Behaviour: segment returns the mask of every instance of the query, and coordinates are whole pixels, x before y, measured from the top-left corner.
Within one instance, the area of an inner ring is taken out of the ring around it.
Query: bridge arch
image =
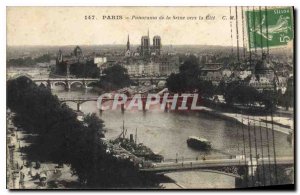
[[[82,100],[75,99],[71,99],[65,98],[67,99],[62,98],[61,97],[60,102],[64,103],[71,102],[71,103],[76,105],[77,107],[77,111],[80,111],[81,109],[81,105],[85,103],[85,102],[96,101],[98,100],[97,96],[96,98],[86,99],[80,99]]]
[[[70,87],[71,87],[76,84],[80,84],[82,86],[80,87],[85,87],[85,83],[81,81],[74,81],[70,83]]]
[[[53,86],[62,85],[66,88],[68,87],[67,83],[63,81],[55,81],[54,83],[53,81]]]

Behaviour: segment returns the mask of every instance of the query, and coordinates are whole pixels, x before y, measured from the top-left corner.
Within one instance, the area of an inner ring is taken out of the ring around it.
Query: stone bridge
[[[72,86],[76,84],[78,85],[78,84],[85,88],[87,88],[89,84],[98,82],[99,80],[100,79],[90,78],[43,78],[41,79],[31,79],[36,83],[42,83],[46,86],[51,89],[55,86],[58,85],[63,85],[67,91],[68,90],[71,89]]]
[[[167,77],[130,77],[130,79],[140,85],[145,85],[146,83],[155,84],[157,85],[160,81],[166,81]]]
[[[243,179],[243,175],[247,177],[246,182],[251,182],[247,184],[250,185],[255,186],[254,177],[258,177],[257,174],[257,170],[259,166],[264,166],[268,165],[274,167],[275,162],[273,158],[252,158],[252,160],[249,158],[233,158],[229,159],[206,159],[194,160],[190,159],[182,161],[176,159],[172,162],[168,161],[157,163],[152,163],[147,166],[142,166],[138,171],[144,172],[148,172],[158,174],[164,174],[172,172],[181,172],[195,170],[220,174],[225,175],[239,179]],[[286,167],[286,168],[294,166],[294,158],[290,156],[288,157],[276,157],[276,166]],[[267,182],[263,178],[259,178],[263,183]]]
[[[37,79],[32,79],[34,82],[39,83],[43,83],[43,84],[51,89],[55,86],[58,85],[63,85],[67,90],[71,89],[72,85],[77,84],[81,85],[82,87],[87,88],[87,87],[90,83],[94,83],[100,81],[99,79],[93,78],[39,78]],[[156,85],[161,81],[166,81],[167,77],[131,77],[130,79],[140,85],[151,84],[156,84]]]

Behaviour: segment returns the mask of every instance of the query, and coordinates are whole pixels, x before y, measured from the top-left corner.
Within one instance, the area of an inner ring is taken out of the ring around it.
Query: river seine
[[[251,152],[254,157],[256,153],[262,156],[262,150],[265,158],[269,152],[271,157],[274,155],[272,134],[272,130],[261,129],[262,134],[257,126],[255,132],[253,126],[249,129],[245,126],[210,115],[206,113],[196,112],[189,113],[185,112],[178,113],[174,112],[165,112],[158,109],[149,110],[145,112],[136,110],[126,111],[122,114],[121,109],[103,111],[100,115],[96,102],[86,102],[81,105],[81,109],[85,114],[90,113],[96,113],[104,122],[106,131],[106,137],[109,139],[117,138],[120,134],[124,125],[128,135],[137,133],[137,143],[142,143],[150,148],[156,153],[163,155],[166,161],[177,158],[180,161],[202,158],[205,154],[205,158],[227,158],[231,155],[243,155],[245,150],[247,159],[250,153],[249,132],[251,140]],[[166,188],[235,188],[235,178],[220,174],[197,171],[188,171],[190,172],[169,173],[165,175],[176,182],[166,183],[161,184]],[[289,156],[293,155],[292,145],[287,141],[287,135],[279,132],[274,132],[275,138],[275,148],[276,156]],[[186,143],[187,138],[192,135],[200,136],[209,140],[212,144],[213,150],[209,153],[205,153],[194,150],[188,147]],[[60,97],[67,98],[80,97],[84,98],[93,97],[97,97],[97,93],[81,89],[67,92],[63,89],[54,89],[53,93]],[[75,110],[77,104],[70,102],[66,103]]]
[[[229,155],[242,155],[244,150],[244,144],[247,157],[250,153],[249,140],[249,133],[250,131],[252,155],[255,156],[256,152],[261,155],[261,147],[265,156],[268,151],[268,144],[271,157],[273,154],[273,139],[271,130],[261,129],[262,134],[260,134],[260,130],[257,126],[254,133],[254,127],[248,128],[234,122],[221,119],[206,113],[198,112],[165,112],[158,109],[149,110],[145,112],[136,110],[125,111],[123,114],[120,109],[103,111],[101,115],[95,102],[86,102],[81,105],[81,109],[85,114],[90,113],[95,113],[104,121],[106,130],[106,137],[112,139],[120,135],[124,121],[124,125],[127,130],[127,136],[137,133],[137,142],[142,143],[148,146],[155,152],[162,155],[167,159],[176,159],[176,153],[178,158],[195,158],[204,155],[214,157],[225,157]],[[186,143],[187,137],[193,135],[205,138],[211,142],[214,150],[208,154],[204,154],[188,147]],[[282,156],[293,155],[292,147],[287,139],[287,135],[275,131],[275,147],[276,155]],[[52,92],[62,98],[69,98],[80,97],[84,98],[93,97],[97,97],[97,94],[84,89],[80,90],[67,91],[55,88]],[[72,108],[76,110],[76,104],[71,102],[66,103]],[[255,141],[257,146],[255,149]]]
[[[107,110],[100,114],[96,102],[86,102],[81,105],[81,109],[85,114],[92,113],[96,113],[104,122],[106,131],[106,136],[109,140],[120,136],[124,120],[124,125],[127,130],[127,137],[131,134],[137,133],[137,142],[142,143],[150,148],[156,153],[163,155],[166,160],[174,159],[176,158],[180,161],[190,159],[202,158],[205,154],[205,158],[227,158],[230,156],[243,155],[245,151],[247,157],[249,157],[251,143],[251,152],[254,157],[256,153],[262,156],[262,150],[265,158],[269,153],[271,157],[274,155],[274,148],[277,156],[293,156],[292,144],[288,142],[287,135],[279,132],[274,132],[274,136],[275,148],[273,146],[272,131],[262,128],[261,133],[258,126],[255,131],[252,126],[248,131],[248,128],[232,121],[221,119],[209,114],[200,112],[165,112],[158,109],[150,110],[145,112],[136,110],[121,112],[121,110]],[[194,188],[234,188],[234,178],[216,173],[207,173],[199,171],[192,171],[188,172],[172,173],[165,174],[178,183],[176,185],[173,183],[163,184],[167,188],[176,188],[181,187]],[[70,91],[65,91],[62,86],[57,86],[51,92],[61,98],[72,98],[79,97],[83,98],[94,97],[98,97],[97,93],[84,89],[73,89]],[[203,153],[189,148],[186,143],[187,137],[193,135],[205,138],[211,142],[213,149],[210,153]],[[77,104],[70,102],[66,103],[75,110]],[[41,72],[36,71],[37,77],[42,77]],[[16,70],[8,70],[8,74],[11,72],[16,73]],[[249,145],[249,135],[250,134],[251,142]]]

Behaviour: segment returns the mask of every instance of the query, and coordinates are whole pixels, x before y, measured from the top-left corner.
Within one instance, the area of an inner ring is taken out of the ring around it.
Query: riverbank
[[[214,109],[203,106],[202,106],[200,110],[200,111],[217,117],[220,118],[234,122],[239,122],[237,123],[247,126],[249,122],[250,126],[261,127],[269,129],[272,129],[272,120],[270,116],[252,116],[241,114],[235,113],[221,112]],[[280,116],[273,116],[273,128],[274,130],[288,135],[294,132],[294,123],[293,118]]]
[[[7,116],[7,189],[49,189],[53,188],[58,189],[73,188],[78,187],[77,177],[72,174],[70,166],[66,165],[59,166],[56,164],[49,162],[42,163],[38,162],[31,162],[28,158],[27,160],[26,154],[22,153],[22,148],[30,145],[30,143],[27,143],[25,137],[29,135],[22,131],[12,123],[12,118],[15,114],[8,111]]]

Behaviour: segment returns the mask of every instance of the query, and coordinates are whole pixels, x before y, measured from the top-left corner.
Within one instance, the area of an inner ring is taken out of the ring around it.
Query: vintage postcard
[[[162,189],[276,189],[280,186],[294,190],[295,173],[294,112],[295,97],[294,52],[294,7],[253,6],[235,7],[12,7],[7,7],[7,57],[6,61],[7,113],[6,145],[7,189]]]

